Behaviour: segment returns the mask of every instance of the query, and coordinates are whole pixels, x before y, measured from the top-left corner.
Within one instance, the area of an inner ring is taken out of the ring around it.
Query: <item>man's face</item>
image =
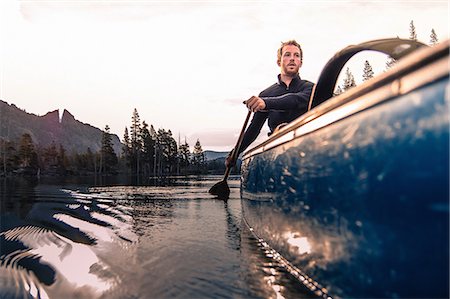
[[[287,45],[283,47],[282,52],[281,59],[278,64],[281,68],[281,72],[283,75],[294,76],[299,72],[299,68],[301,67],[300,50],[297,46],[291,45]]]

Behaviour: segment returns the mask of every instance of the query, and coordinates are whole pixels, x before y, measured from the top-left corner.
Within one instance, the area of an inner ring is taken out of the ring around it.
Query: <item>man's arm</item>
[[[265,110],[286,110],[303,109],[308,106],[312,90],[313,84],[308,84],[302,91],[295,93],[288,93],[280,96],[274,97],[266,97],[262,96],[261,98],[265,103]]]
[[[268,114],[268,112],[261,112],[261,111],[254,114],[250,124],[246,130],[244,134],[242,142],[239,148],[239,151],[237,156],[245,150],[258,136],[267,118]],[[229,166],[233,166],[236,161],[231,161],[231,157],[233,153],[233,151],[231,151],[226,159],[225,165]]]

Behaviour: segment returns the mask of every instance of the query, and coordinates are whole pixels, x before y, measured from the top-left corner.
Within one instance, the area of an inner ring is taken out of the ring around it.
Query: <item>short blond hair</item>
[[[300,51],[300,59],[301,63],[303,59],[303,54],[302,49],[299,43],[295,40],[288,40],[290,41],[282,42],[280,47],[277,52],[277,63],[280,63],[281,61],[282,51],[284,47],[288,45],[292,45],[298,47]]]

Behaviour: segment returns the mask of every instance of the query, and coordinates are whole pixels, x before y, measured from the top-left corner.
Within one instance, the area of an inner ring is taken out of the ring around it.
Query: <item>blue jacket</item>
[[[308,109],[308,105],[314,83],[302,79],[298,76],[292,79],[289,88],[284,82],[280,81],[282,76],[278,75],[278,82],[269,87],[260,93],[259,97],[265,101],[266,107],[265,111],[260,111],[255,113],[244,135],[239,151],[239,153],[243,152],[257,137],[267,118],[268,120],[268,125],[270,129],[270,134],[274,131],[277,126],[281,124],[290,122],[306,112]]]

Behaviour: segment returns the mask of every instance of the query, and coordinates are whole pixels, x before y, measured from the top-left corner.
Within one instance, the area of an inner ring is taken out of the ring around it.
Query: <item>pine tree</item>
[[[152,124],[150,127],[150,134],[153,139],[156,140],[157,136],[157,133]]]
[[[112,146],[112,138],[110,133],[110,129],[108,125],[106,125],[104,130],[102,134],[101,148],[100,152],[101,160],[100,158],[101,164],[100,172],[104,173],[113,173],[115,172],[118,161],[117,157]]]
[[[37,171],[38,167],[38,159],[34,144],[30,134],[26,133],[24,133],[21,138],[19,146],[19,152],[20,166],[24,168],[26,168],[32,171]]]
[[[3,151],[2,156],[2,170],[0,173],[3,171],[4,175],[18,168],[19,166],[20,160],[16,146],[14,142],[12,141],[7,141],[3,139],[0,139],[0,143],[2,147]]]
[[[58,158],[58,166],[60,173],[64,174],[68,166],[68,159],[66,155],[66,151],[61,143],[59,147]]]
[[[342,89],[341,89],[340,85],[338,85],[334,92],[334,96],[337,96],[343,93]]]
[[[123,140],[122,155],[122,156],[126,161],[128,167],[130,166],[131,150],[130,138],[129,137],[128,129],[126,126],[125,128]]]
[[[86,169],[89,171],[95,172],[96,171],[95,164],[95,156],[89,146],[87,149],[86,155],[85,153],[86,165],[87,165]]]
[[[192,155],[192,161],[193,165],[197,172],[202,172],[203,169],[205,164],[205,156],[200,142],[198,138],[194,147]]]
[[[148,125],[145,121],[143,121],[141,130],[142,146],[142,163],[144,172],[149,175],[153,168],[154,159],[155,151],[155,139],[152,137],[151,130],[153,127],[149,130]]]
[[[386,62],[386,71],[393,67],[396,63],[396,60],[390,56],[388,56],[388,58]]]
[[[157,134],[156,149],[158,176],[167,173],[171,173],[175,169],[177,160],[177,145],[175,140],[172,136],[172,134],[170,130],[167,131],[163,129],[159,129]]]
[[[132,115],[132,123],[130,128],[131,134],[130,139],[131,143],[131,147],[133,151],[138,151],[136,150],[140,149],[141,143],[140,137],[141,129],[140,118],[137,109],[135,108]]]
[[[150,135],[154,141],[154,145],[153,164],[153,176],[156,177],[157,175],[158,153],[159,155],[158,135],[156,131],[153,126],[152,124],[150,127],[149,133],[150,131]]]
[[[434,30],[434,29],[431,30],[430,39],[430,46],[434,46],[438,43],[438,39],[436,34]]]
[[[353,75],[348,67],[347,67],[344,80],[343,87],[343,91],[347,91],[352,88],[356,86],[355,80]]]
[[[94,155],[91,150],[89,146],[86,152],[81,154],[76,154],[71,158],[73,158],[73,162],[74,169],[76,173],[81,174],[93,173],[95,171],[94,164],[95,166],[94,159]]]
[[[364,64],[363,75],[363,81],[366,81],[372,78],[373,78],[374,74],[372,67],[368,61],[366,60]]]
[[[182,170],[186,171],[186,170],[188,167],[189,166],[191,157],[189,144],[187,143],[186,138],[184,142],[184,143],[179,145],[179,153],[180,165],[182,169]]]
[[[178,146],[176,141],[173,137],[173,135],[170,129],[168,131],[168,157],[170,168],[170,172],[175,172],[177,164],[178,154]]]
[[[53,141],[48,147],[44,148],[40,151],[40,161],[42,171],[53,174],[56,174],[56,172],[58,165],[58,154],[55,143]]]
[[[137,109],[135,108],[132,115],[132,123],[130,128],[131,134],[130,138],[131,152],[131,157],[130,162],[132,170],[137,174],[141,173],[140,172],[140,152],[142,148],[141,131],[141,127],[140,118]]]
[[[417,41],[417,35],[416,30],[414,25],[413,20],[411,20],[409,28],[410,33],[410,37],[408,37],[412,40]]]

